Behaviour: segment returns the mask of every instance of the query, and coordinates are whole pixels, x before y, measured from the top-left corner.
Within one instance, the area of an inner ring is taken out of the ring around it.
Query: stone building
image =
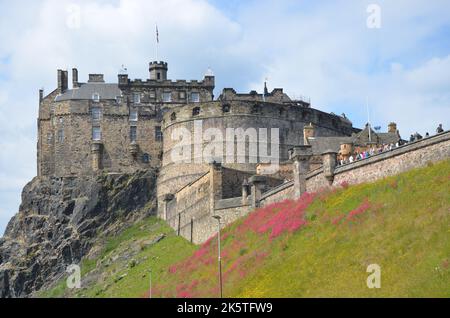
[[[272,189],[284,194],[284,186],[292,183],[297,192],[305,191],[306,171],[315,171],[325,165],[331,167],[334,160],[330,154],[348,155],[357,149],[401,140],[396,125],[391,122],[387,133],[374,132],[368,124],[363,130],[354,127],[348,118],[314,109],[307,98],[293,100],[279,87],[269,92],[265,84],[264,92],[237,93],[233,88],[225,88],[218,98],[214,99],[215,78],[209,71],[201,81],[168,80],[168,65],[164,62],[150,62],[148,80],[130,80],[128,74],[119,73],[117,83],[105,83],[103,74],[90,74],[87,83],[78,82],[78,69],[72,69],[72,89],[68,84],[68,71],[57,71],[57,88],[45,97],[41,89],[39,98],[38,139],[38,176],[79,176],[98,173],[127,173],[158,167],[157,190],[158,214],[182,235],[198,243],[212,233],[211,213],[221,213],[225,223],[233,221],[257,206]],[[214,155],[206,156],[206,149],[214,149]],[[260,145],[261,138],[267,140],[265,149]],[[276,157],[277,167],[273,172],[272,160]]]
[[[186,104],[196,104],[212,100],[215,81],[213,74],[206,74],[202,81],[188,81],[182,80],[172,81],[167,79],[168,64],[164,62],[151,62],[149,66],[149,77],[146,81],[129,79],[127,74],[118,74],[118,83],[105,83],[103,74],[90,74],[87,83],[78,82],[78,69],[72,69],[72,89],[68,89],[68,71],[57,70],[57,88],[45,97],[42,90],[40,92],[39,105],[37,159],[38,176],[61,176],[87,174],[100,170],[119,173],[160,166],[163,136],[161,128],[161,116],[166,110],[180,107]]]

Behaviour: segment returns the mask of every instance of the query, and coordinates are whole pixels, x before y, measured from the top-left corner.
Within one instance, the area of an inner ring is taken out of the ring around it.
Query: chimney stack
[[[104,75],[102,74],[89,74],[89,78],[88,82],[91,83],[102,83],[106,82],[104,80]]]
[[[73,88],[75,88],[79,87],[78,80],[78,72],[77,68],[73,68],[72,71],[72,82]]]
[[[304,126],[303,135],[304,133],[304,145],[309,145],[309,141],[308,138],[314,137],[315,133],[315,129],[312,123],[311,123],[308,125]]]
[[[397,124],[393,122],[391,122],[390,124],[389,122],[388,128],[388,132],[391,133],[396,133],[397,131]]]
[[[61,92],[59,93],[64,93],[68,88],[68,73],[67,71],[59,70],[57,72],[57,76],[58,90]]]

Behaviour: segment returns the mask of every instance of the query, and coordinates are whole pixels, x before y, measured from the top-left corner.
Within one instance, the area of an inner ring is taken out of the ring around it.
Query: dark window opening
[[[161,127],[159,126],[155,126],[155,140],[161,142],[163,139],[163,135],[161,129]]]
[[[170,117],[172,121],[175,121],[176,119],[176,114],[177,113],[173,112]]]
[[[150,161],[150,155],[148,153],[144,153],[142,157],[142,161],[145,163],[149,163]]]
[[[158,71],[157,75],[157,79],[160,80],[161,79],[161,75]]]
[[[194,109],[193,107],[192,115],[194,116],[198,116],[200,113],[200,109],[199,107],[195,107]]]
[[[222,109],[223,113],[229,113],[231,108],[229,104],[226,104],[222,106]]]

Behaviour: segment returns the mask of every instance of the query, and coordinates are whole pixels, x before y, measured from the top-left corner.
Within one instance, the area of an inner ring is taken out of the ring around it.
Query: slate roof
[[[324,152],[329,150],[333,150],[334,151],[339,152],[341,143],[351,143],[352,141],[352,137],[344,136],[342,137],[318,137],[308,138],[309,143],[312,147],[313,155],[320,155]]]
[[[368,143],[369,141],[369,128],[370,130],[370,141],[375,142],[379,144],[386,144],[395,143],[401,139],[399,135],[395,132],[391,133],[388,132],[384,133],[378,133],[376,132],[367,125],[366,126],[361,132],[352,135],[353,139],[353,143],[356,145],[364,145]]]
[[[111,100],[116,99],[117,96],[121,96],[122,93],[117,84],[97,83],[82,83],[79,88],[71,89],[66,91],[62,94],[56,97],[55,101],[74,100],[88,100],[92,99],[93,94],[97,93],[100,95],[100,99],[107,100]]]

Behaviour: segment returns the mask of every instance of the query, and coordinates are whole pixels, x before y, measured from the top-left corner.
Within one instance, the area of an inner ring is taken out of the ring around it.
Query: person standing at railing
[[[437,135],[438,134],[444,132],[444,130],[441,123],[440,125],[439,123],[439,125],[436,130]]]

